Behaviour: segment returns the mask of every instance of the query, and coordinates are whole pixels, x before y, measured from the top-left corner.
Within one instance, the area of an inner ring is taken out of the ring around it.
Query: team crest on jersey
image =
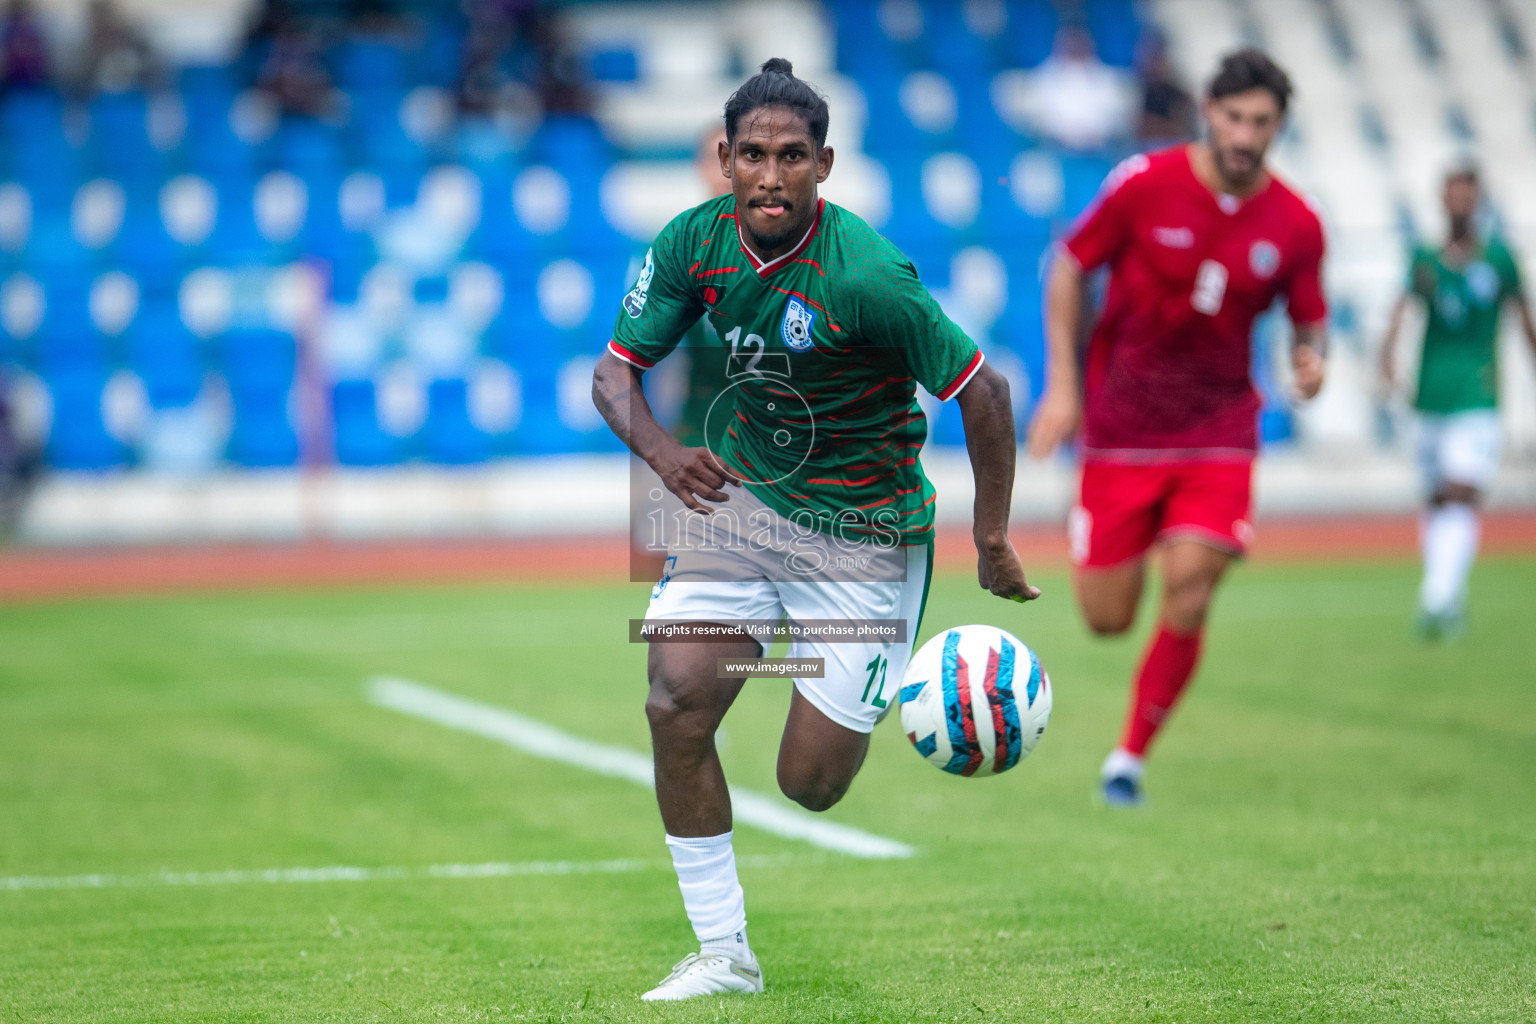
[[[643,265],[636,283],[623,300],[623,306],[628,315],[632,318],[639,318],[647,302],[648,292],[654,272],[653,250],[648,249]]]
[[[1497,297],[1499,289],[1499,276],[1491,265],[1484,261],[1479,260],[1468,265],[1463,273],[1468,290],[1475,302],[1480,306],[1490,306]]]
[[[1250,267],[1254,274],[1261,279],[1267,279],[1273,276],[1279,268],[1280,260],[1280,253],[1276,245],[1268,240],[1261,239],[1255,242],[1250,251]]]
[[[785,344],[793,351],[805,351],[813,348],[812,329],[816,313],[795,297],[790,297],[786,305],[784,317],[781,326],[781,333]]]

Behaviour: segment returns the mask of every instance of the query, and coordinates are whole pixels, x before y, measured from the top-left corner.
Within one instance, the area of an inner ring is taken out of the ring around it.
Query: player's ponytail
[[[734,142],[738,124],[743,117],[762,107],[775,106],[791,109],[804,118],[810,133],[818,147],[825,144],[829,120],[829,109],[825,98],[812,86],[794,76],[791,61],[776,56],[763,63],[758,74],[742,85],[728,100],[724,109],[725,125],[728,141]]]

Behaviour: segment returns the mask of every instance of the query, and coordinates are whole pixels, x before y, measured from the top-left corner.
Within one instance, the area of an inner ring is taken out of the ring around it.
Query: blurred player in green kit
[[[1469,165],[1455,168],[1445,178],[1443,200],[1449,222],[1449,238],[1439,247],[1419,246],[1412,254],[1406,293],[1394,306],[1382,347],[1382,375],[1389,390],[1397,381],[1396,341],[1409,300],[1421,300],[1427,316],[1414,403],[1420,418],[1419,451],[1428,503],[1421,530],[1424,573],[1419,596],[1418,628],[1424,639],[1454,638],[1462,632],[1467,580],[1480,542],[1479,504],[1497,472],[1503,444],[1498,409],[1498,337],[1502,311],[1508,303],[1517,308],[1526,340],[1536,353],[1536,327],[1523,292],[1517,258],[1498,237],[1480,238],[1475,223],[1481,197],[1478,171]]]
[[[670,431],[679,442],[690,447],[708,447],[704,429],[712,406],[717,400],[732,401],[727,391],[729,350],[709,324],[705,316],[690,329],[670,359],[682,361],[686,366],[682,408]],[[682,502],[662,485],[659,477],[641,464],[632,484],[640,501],[632,522],[631,581],[654,583],[663,573],[668,548],[661,530],[655,529],[659,516],[670,517],[684,509]],[[701,135],[695,155],[695,171],[708,199],[731,192],[731,180],[722,174],[718,150],[725,137],[724,126],[715,126]]]

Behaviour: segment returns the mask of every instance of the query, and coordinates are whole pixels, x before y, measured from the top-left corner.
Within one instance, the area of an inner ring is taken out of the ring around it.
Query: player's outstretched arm
[[[1399,297],[1389,315],[1388,322],[1380,344],[1380,372],[1385,391],[1389,396],[1396,387],[1396,346],[1408,305],[1409,298],[1406,294]]]
[[[1522,330],[1534,356],[1536,354],[1536,323],[1533,318],[1529,302],[1524,294],[1519,294],[1514,299],[1521,318]]]
[[[1060,445],[1075,436],[1081,415],[1081,398],[1077,362],[1077,349],[1085,297],[1084,275],[1075,258],[1062,248],[1054,259],[1047,287],[1046,329],[1048,348],[1047,383],[1031,421],[1026,440],[1028,455],[1037,460],[1048,458]]]
[[[648,463],[667,487],[689,508],[707,514],[711,511],[699,501],[700,497],[717,502],[730,500],[722,488],[727,482],[739,485],[739,481],[724,472],[707,448],[690,448],[681,444],[656,420],[641,387],[639,369],[607,351],[600,359],[594,372],[592,393],[595,406],[613,431],[634,453]]]
[[[1009,385],[1005,378],[985,362],[957,396],[975,483],[975,496],[973,533],[978,552],[978,580],[981,587],[1000,597],[1022,601],[1038,598],[1040,591],[1027,583],[1022,565],[1007,533],[1016,457],[1016,444]]]

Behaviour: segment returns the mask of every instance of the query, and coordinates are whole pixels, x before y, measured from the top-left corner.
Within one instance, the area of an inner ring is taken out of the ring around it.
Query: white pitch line
[[[467,699],[400,678],[376,677],[368,683],[370,703],[493,740],[534,756],[650,787],[655,783],[651,758],[634,751],[586,740],[514,712]],[[869,859],[913,857],[915,849],[907,844],[823,819],[775,798],[734,786],[730,787],[734,819],[786,838],[802,840],[824,849]]]
[[[541,875],[616,874],[666,867],[662,861],[630,860],[497,862],[474,864],[440,864],[420,868],[339,866],[186,872],[166,871],[141,875],[91,874],[64,876],[22,876],[0,877],[0,890],[40,890],[166,886],[212,886],[225,885],[376,881],[443,878],[455,879]]]
[[[663,860],[619,859],[598,861],[542,861],[439,864],[415,868],[392,866],[373,867],[345,866],[223,870],[217,871],[165,871],[139,875],[98,873],[66,876],[20,876],[0,877],[0,891],[123,888],[162,886],[216,886],[229,885],[491,878],[631,873],[648,870],[671,870],[671,863]],[[779,855],[754,855],[737,860],[744,868],[772,868],[811,862],[814,857]]]

